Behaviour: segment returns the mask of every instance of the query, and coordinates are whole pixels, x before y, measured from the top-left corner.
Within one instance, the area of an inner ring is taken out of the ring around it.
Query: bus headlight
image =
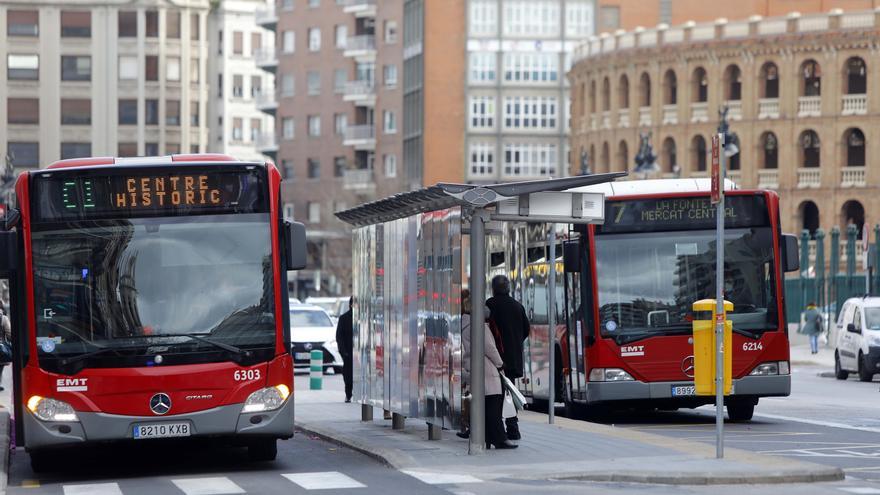
[[[593,382],[612,381],[634,381],[634,378],[627,372],[618,368],[594,368],[590,370],[589,381]]]
[[[37,396],[31,396],[27,402],[27,408],[39,419],[43,421],[68,422],[77,422],[78,418],[74,410],[70,404],[59,400]]]
[[[750,376],[762,376],[779,375],[779,366],[777,362],[766,362],[758,365],[750,372]]]
[[[263,388],[252,393],[247,399],[243,408],[242,412],[247,413],[262,412],[275,410],[281,407],[290,395],[290,388],[282,384],[276,386]]]

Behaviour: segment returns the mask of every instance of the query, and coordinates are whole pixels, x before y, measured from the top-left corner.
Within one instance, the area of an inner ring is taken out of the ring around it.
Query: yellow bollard
[[[693,327],[694,382],[696,395],[705,396],[714,396],[716,392],[715,384],[716,366],[716,353],[715,320],[713,316],[716,309],[716,299],[705,299],[693,303],[693,309],[695,313],[708,313],[710,317],[706,319],[694,319]],[[724,301],[724,354],[723,358],[724,370],[724,395],[730,395],[732,384],[732,322],[726,319],[726,314],[734,309],[733,303],[729,301]]]

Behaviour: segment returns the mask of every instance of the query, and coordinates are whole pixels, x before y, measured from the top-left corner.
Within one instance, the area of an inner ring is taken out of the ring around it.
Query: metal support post
[[[548,234],[549,256],[548,307],[548,330],[549,334],[548,338],[549,348],[549,390],[548,411],[549,423],[553,425],[555,418],[555,409],[556,367],[555,358],[556,338],[555,334],[556,324],[556,303],[555,299],[556,283],[556,239],[555,224],[550,224],[550,229]]]
[[[475,208],[472,215],[470,230],[470,284],[472,305],[470,342],[471,358],[470,386],[471,390],[469,455],[481,455],[485,450],[485,381],[484,356],[485,352],[484,339],[485,315],[484,307],[486,270],[485,263],[486,250],[485,243],[485,224],[488,220],[488,214],[481,208]]]
[[[723,458],[724,446],[723,442],[724,410],[724,323],[723,316],[725,312],[724,303],[724,233],[725,219],[724,196],[725,157],[722,151],[719,158],[719,173],[721,182],[720,189],[720,199],[716,206],[716,309],[715,314],[716,362],[716,458]],[[720,138],[723,147],[723,134]]]
[[[405,427],[405,416],[397,413],[392,413],[392,430],[403,430]]]
[[[368,422],[373,421],[373,406],[366,404],[361,404],[361,421]]]

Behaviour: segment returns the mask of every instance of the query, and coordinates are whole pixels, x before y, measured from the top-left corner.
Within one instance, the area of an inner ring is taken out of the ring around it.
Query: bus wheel
[[[862,352],[860,352],[858,358],[858,374],[860,381],[865,382],[871,382],[873,379],[873,374],[865,362],[864,356]]]
[[[252,441],[248,446],[248,456],[251,461],[261,462],[262,461],[272,461],[276,459],[277,453],[277,442],[275,438],[268,438],[266,439],[260,439]]]
[[[31,470],[35,473],[43,473],[52,470],[52,460],[50,457],[50,453],[39,451],[29,451]]]
[[[841,380],[846,380],[849,375],[849,371],[843,370],[840,361],[839,355],[837,351],[835,351],[835,375],[836,379]]]
[[[752,401],[748,400],[732,400],[727,405],[727,410],[730,421],[737,422],[749,421],[753,418],[754,409],[756,404]]]

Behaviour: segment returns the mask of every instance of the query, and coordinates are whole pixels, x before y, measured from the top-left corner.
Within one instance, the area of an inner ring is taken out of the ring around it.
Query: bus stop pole
[[[722,133],[719,137],[719,182],[719,200],[716,205],[716,309],[715,313],[716,373],[715,382],[716,390],[716,458],[723,458],[724,444],[723,430],[724,424],[724,331],[725,323],[723,317],[725,312],[724,303],[724,235],[725,219],[724,196],[725,174],[724,137]]]
[[[550,424],[553,424],[555,419],[555,389],[556,385],[555,366],[555,347],[556,309],[555,293],[556,289],[556,239],[555,224],[550,224],[550,229],[548,235],[548,241],[549,249],[548,312],[549,380],[548,416]]]
[[[485,241],[485,222],[487,218],[486,212],[481,208],[475,208],[472,215],[470,229],[470,262],[471,318],[470,347],[471,351],[470,360],[470,388],[471,392],[470,417],[469,455],[478,455],[485,452],[485,377],[484,360],[485,348],[484,343],[485,313],[484,309],[486,272],[485,261],[486,252]]]

